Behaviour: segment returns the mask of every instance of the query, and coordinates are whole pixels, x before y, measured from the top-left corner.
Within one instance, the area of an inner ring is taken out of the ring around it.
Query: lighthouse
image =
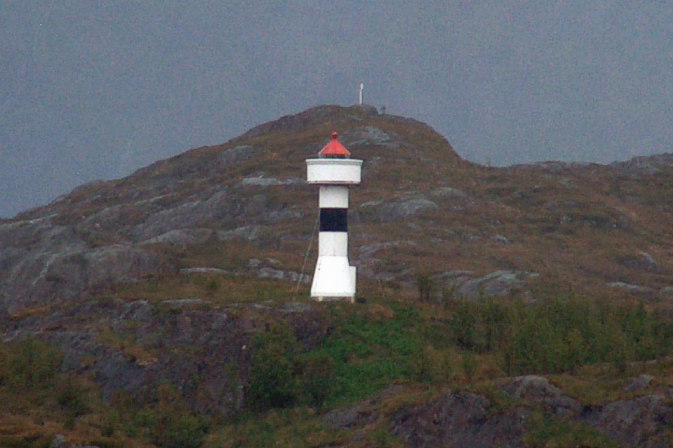
[[[356,267],[350,266],[348,258],[348,232],[347,217],[349,202],[349,186],[361,183],[361,166],[364,161],[350,158],[350,153],[338,140],[338,135],[334,131],[330,142],[318,152],[318,158],[307,159],[307,183],[319,185],[319,199],[320,219],[318,256],[311,289],[311,297],[319,301],[331,299],[347,299],[354,301],[356,289]]]

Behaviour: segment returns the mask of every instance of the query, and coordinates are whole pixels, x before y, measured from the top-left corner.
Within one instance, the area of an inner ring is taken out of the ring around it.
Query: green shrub
[[[478,309],[473,305],[468,302],[461,302],[457,308],[450,322],[450,329],[453,335],[455,342],[465,349],[472,350],[481,350],[483,344],[477,329]]]
[[[628,361],[652,359],[668,353],[673,339],[673,323],[667,321],[654,312],[648,312],[643,305],[620,305],[569,296],[532,305],[487,301],[482,303],[458,302],[452,304],[453,314],[449,321],[449,330],[452,341],[464,349],[479,353],[489,352],[498,355],[502,362],[502,368],[509,374],[564,372],[573,372],[581,365],[598,362],[611,362],[623,373]]]
[[[104,437],[113,437],[118,430],[132,438],[146,441],[163,448],[198,448],[203,445],[208,427],[205,420],[194,412],[186,403],[180,391],[170,383],[159,384],[143,406],[127,392],[119,391],[112,394],[109,406],[104,414],[101,426],[101,432]]]
[[[645,310],[643,306],[611,305],[572,298],[555,300],[543,305],[532,307],[526,311],[524,323],[515,333],[506,355],[509,360],[512,373],[522,373],[531,371],[544,372],[571,372],[581,365],[598,362],[612,362],[623,372],[626,361],[651,359],[666,354],[672,340],[668,327],[657,314]]]
[[[430,344],[426,344],[423,348],[415,351],[409,356],[409,377],[417,381],[433,383],[443,383],[453,377],[454,371],[449,355],[442,350],[437,349]]]
[[[0,435],[0,446],[4,448],[48,448],[52,445],[53,435],[36,435],[22,436],[4,435]]]
[[[142,410],[138,415],[137,419],[140,424],[146,428],[152,442],[161,448],[198,448],[203,445],[206,428],[205,423],[189,409],[178,389],[172,383],[161,383],[156,390],[156,402]]]
[[[306,354],[301,360],[301,372],[300,387],[303,392],[304,401],[309,405],[321,409],[326,399],[331,392],[334,374],[334,361],[327,354],[320,352]]]
[[[474,353],[468,351],[462,354],[461,360],[461,364],[465,377],[471,380],[476,372],[477,365]]]
[[[0,350],[2,351],[0,359],[0,385],[4,385],[15,391],[27,391],[44,390],[53,387],[62,359],[62,352],[33,337],[29,337],[16,343],[4,345]]]
[[[85,414],[90,411],[90,407],[88,403],[88,392],[73,376],[69,376],[58,384],[56,390],[56,395],[57,403],[66,410],[73,417],[77,417]]]
[[[534,411],[527,421],[526,426],[528,430],[524,435],[522,442],[524,447],[536,448],[543,447],[575,447],[598,448],[608,448],[617,447],[616,443],[597,430],[584,423],[557,419],[550,416],[546,415],[539,411]]]
[[[154,416],[154,425],[152,431],[154,443],[163,448],[198,448],[203,445],[205,436],[205,424],[199,417],[186,412],[178,412],[167,410],[162,411],[157,411]]]
[[[292,330],[285,324],[275,324],[267,331],[261,332],[255,337],[250,368],[249,382],[247,390],[249,404],[256,410],[264,410],[272,408],[279,408],[291,406],[296,402],[298,395],[298,385],[295,377],[297,352],[297,342]]]

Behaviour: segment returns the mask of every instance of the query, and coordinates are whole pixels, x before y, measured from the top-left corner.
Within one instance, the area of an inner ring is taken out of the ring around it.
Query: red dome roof
[[[338,135],[335,131],[332,134],[332,140],[318,152],[319,157],[330,158],[346,158],[350,157],[351,153],[338,141]]]

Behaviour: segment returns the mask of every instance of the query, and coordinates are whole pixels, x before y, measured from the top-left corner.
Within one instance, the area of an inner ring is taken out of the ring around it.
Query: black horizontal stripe
[[[324,231],[347,232],[347,208],[320,208],[320,231]]]

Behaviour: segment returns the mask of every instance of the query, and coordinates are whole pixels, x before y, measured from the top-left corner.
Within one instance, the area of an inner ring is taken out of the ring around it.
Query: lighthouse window
[[[347,208],[320,208],[320,231],[330,231],[347,232]]]

